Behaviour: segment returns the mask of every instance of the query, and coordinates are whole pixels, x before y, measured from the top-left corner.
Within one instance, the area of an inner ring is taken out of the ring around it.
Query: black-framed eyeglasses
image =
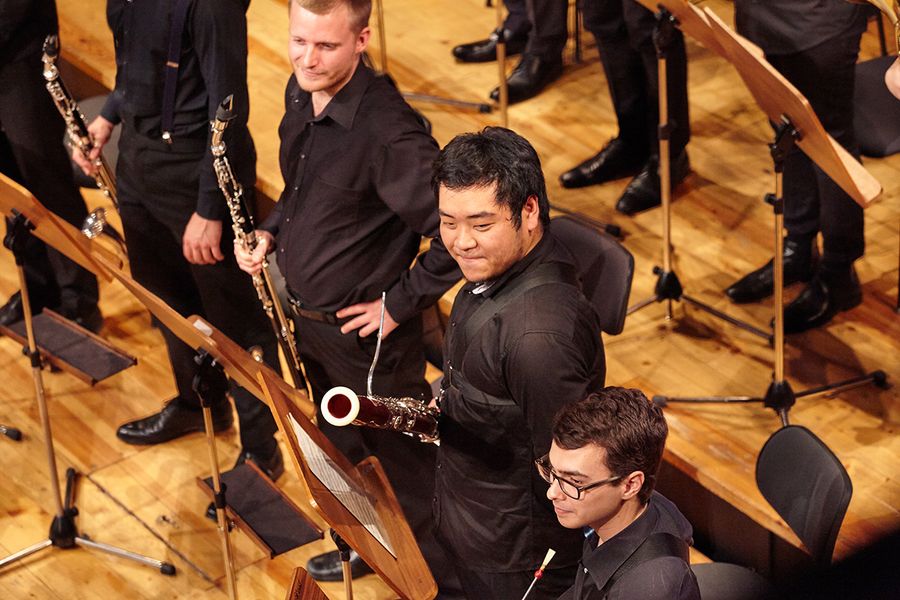
[[[545,455],[535,460],[535,465],[540,476],[551,485],[555,482],[557,482],[562,492],[567,496],[575,500],[579,500],[585,491],[596,488],[609,484],[615,483],[624,478],[621,476],[614,476],[603,480],[580,486],[558,475],[553,469],[549,461],[549,455]]]

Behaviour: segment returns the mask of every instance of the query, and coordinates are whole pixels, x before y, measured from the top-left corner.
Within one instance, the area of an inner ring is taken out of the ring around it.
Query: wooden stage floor
[[[87,550],[48,551],[0,573],[0,598],[213,598],[226,597],[215,526],[201,515],[207,503],[193,479],[207,474],[205,441],[199,434],[157,447],[132,447],[117,441],[114,429],[125,420],[154,412],[174,389],[159,334],[151,328],[148,315],[119,284],[102,286],[103,336],[140,359],[137,366],[91,388],[67,374],[44,372],[61,473],[69,465],[84,473],[79,490],[80,529],[93,538],[174,562],[180,573],[174,578]],[[701,300],[763,328],[769,321],[772,301],[737,308],[721,292],[734,279],[772,256],[771,209],[761,200],[772,188],[768,124],[731,66],[696,43],[688,43],[693,138],[689,147],[693,173],[677,192],[672,227],[678,273],[687,290]],[[569,64],[562,79],[536,99],[510,108],[510,125],[533,142],[542,157],[552,203],[623,227],[626,246],[637,258],[632,300],[650,296],[655,282],[650,268],[661,260],[660,210],[626,218],[612,208],[627,179],[583,190],[561,190],[557,175],[596,151],[616,130],[596,49],[589,43],[583,64]],[[609,384],[638,387],[648,394],[763,394],[772,374],[772,352],[760,339],[678,304],[672,321],[665,321],[663,305],[653,305],[629,317],[622,335],[606,339]],[[900,156],[864,162],[886,191],[866,213],[867,255],[857,264],[865,295],[864,304],[819,330],[787,338],[786,375],[797,390],[881,368],[900,382],[900,320],[894,310],[897,295]],[[791,412],[791,422],[811,428],[841,458],[853,480],[854,494],[835,551],[843,557],[900,524],[900,437],[900,393],[865,387],[833,397],[799,401]],[[758,450],[780,423],[774,413],[760,406],[669,407],[666,412],[671,430],[666,459],[674,468],[790,546],[800,544],[757,492],[752,474]],[[457,65],[449,55],[452,45],[480,37],[492,28],[494,16],[481,0],[433,1],[385,0],[391,73],[404,90],[469,100],[484,100],[496,79],[496,65]],[[29,367],[18,345],[4,337],[0,341],[0,422],[24,430],[22,443],[0,438],[0,554],[6,555],[45,537],[54,510]],[[286,10],[277,0],[255,0],[250,7],[252,124],[259,151],[261,187],[268,196],[278,196],[277,126],[283,87],[289,68],[285,56]],[[63,50],[72,62],[100,82],[111,84],[110,49],[101,0],[60,0]],[[316,542],[270,561],[239,532],[236,539],[239,591],[243,598],[284,598],[293,568],[330,547],[330,542]],[[455,134],[496,123],[498,117],[425,104],[416,104],[433,122],[436,139],[443,145]],[[5,298],[18,286],[11,255],[0,251],[0,297]],[[372,575],[356,585],[358,599],[392,598],[391,590]],[[230,467],[239,449],[236,432],[219,435],[221,466]],[[279,485],[305,505],[295,474],[290,469]],[[877,45],[871,33],[865,38],[863,57],[875,56]],[[718,0],[709,4],[730,21],[731,4]],[[343,598],[341,584],[323,586],[329,597]]]

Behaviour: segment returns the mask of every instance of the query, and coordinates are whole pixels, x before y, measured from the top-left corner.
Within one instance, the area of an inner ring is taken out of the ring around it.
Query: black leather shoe
[[[306,570],[315,581],[331,582],[343,581],[342,565],[339,552],[337,550],[319,555],[312,558],[306,563]],[[359,578],[374,571],[362,559],[355,551],[351,551],[350,566],[351,564],[351,575],[353,579]]]
[[[784,309],[784,330],[786,334],[800,333],[828,323],[837,313],[852,309],[862,302],[862,292],[855,269],[851,268],[847,271],[836,274],[820,269],[802,293]]]
[[[617,137],[609,141],[603,149],[595,155],[560,176],[560,184],[566,188],[579,188],[602,183],[638,173],[647,160],[647,152],[636,151],[628,146],[622,139]]]
[[[24,311],[21,294],[20,292],[15,292],[9,299],[0,309],[0,325],[9,326],[24,319]]]
[[[247,451],[242,451],[235,463],[233,469],[248,461],[252,462],[258,467],[274,482],[278,480],[283,474],[285,469],[282,455],[279,448],[276,446],[274,451],[270,456],[262,457],[255,453]],[[217,521],[217,516],[214,503],[209,503],[206,510],[206,517],[213,521]]]
[[[623,214],[630,215],[661,205],[661,186],[659,174],[659,160],[657,156],[652,156],[640,171],[628,185],[616,205],[616,209]],[[687,177],[690,172],[690,166],[687,151],[682,151],[682,153],[672,159],[670,164],[671,180],[672,190]]]
[[[103,316],[97,305],[93,305],[91,309],[85,310],[73,316],[70,316],[64,313],[65,316],[80,326],[94,333],[98,333],[102,327],[103,323]]]
[[[806,282],[812,278],[818,254],[814,240],[806,241],[797,241],[789,239],[785,239],[783,254],[784,274],[784,285],[789,285],[801,281]],[[740,304],[759,301],[771,295],[774,290],[774,269],[772,259],[762,267],[748,274],[733,284],[725,290],[726,295],[734,302]]]
[[[533,97],[540,93],[546,86],[560,77],[563,71],[561,56],[552,61],[525,52],[519,62],[507,79],[508,93],[508,102],[511,104],[523,101]],[[495,101],[499,101],[499,88],[495,88],[490,94],[490,98]]]
[[[496,47],[499,36],[493,31],[488,38],[474,42],[458,45],[453,48],[452,54],[458,61],[468,63],[477,63],[488,62],[497,60],[497,52]],[[504,37],[506,44],[506,57],[522,53],[525,49],[528,39],[528,33],[514,33],[508,29],[504,29]]]
[[[161,411],[153,415],[124,424],[117,429],[117,437],[127,443],[137,445],[151,445],[166,442],[190,433],[204,430],[204,425],[202,411],[183,407],[180,400],[176,399],[166,404]],[[226,402],[219,408],[213,409],[213,425],[216,432],[226,431],[233,425],[233,415],[230,405]]]

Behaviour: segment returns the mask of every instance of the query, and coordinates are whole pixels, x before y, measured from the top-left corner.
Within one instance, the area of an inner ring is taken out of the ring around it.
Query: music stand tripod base
[[[785,426],[789,424],[788,413],[798,398],[804,398],[825,394],[834,394],[865,385],[873,384],[882,389],[888,388],[887,375],[882,369],[831,384],[827,384],[795,393],[784,376],[783,269],[783,242],[784,212],[783,181],[784,161],[795,142],[800,139],[800,135],[787,116],[783,115],[780,123],[776,128],[774,140],[769,146],[774,165],[775,193],[766,195],[765,201],[772,206],[774,217],[774,303],[775,309],[774,356],[774,368],[773,379],[763,397],[742,396],[700,397],[672,397],[661,395],[654,396],[653,402],[659,406],[665,406],[670,403],[760,403],[776,412]]]
[[[663,7],[656,14],[656,22],[653,39],[657,50],[659,122],[658,132],[659,154],[659,169],[663,231],[663,265],[653,267],[653,273],[658,276],[654,294],[648,298],[638,302],[627,309],[626,315],[630,315],[656,302],[667,301],[666,320],[672,319],[672,301],[683,301],[728,323],[763,338],[772,344],[772,334],[733,317],[684,293],[683,288],[674,270],[672,257],[674,250],[671,240],[671,171],[670,148],[671,127],[668,116],[667,54],[675,33],[677,21],[673,15]]]
[[[27,342],[26,354],[30,360],[36,398],[43,430],[52,493],[56,510],[48,538],[12,554],[0,561],[0,570],[7,566],[49,547],[69,549],[81,546],[97,550],[155,568],[165,575],[175,575],[176,569],[172,564],[154,559],[110,545],[94,541],[79,534],[75,521],[79,510],[74,506],[76,471],[70,467],[66,473],[65,501],[61,496],[51,427],[43,383],[41,357],[36,345],[31,307],[24,267],[24,245],[34,226],[24,215],[17,213],[8,222],[8,231],[3,244],[14,253],[19,278]]]

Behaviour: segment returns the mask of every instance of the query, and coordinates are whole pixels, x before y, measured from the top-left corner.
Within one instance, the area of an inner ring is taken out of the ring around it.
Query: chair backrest
[[[570,216],[559,216],[552,220],[551,230],[554,237],[568,249],[575,259],[582,285],[583,293],[592,304],[600,317],[602,331],[613,336],[623,331],[634,270],[634,259],[630,252],[612,237]]]
[[[775,432],[761,449],[756,466],[757,485],[765,498],[798,536],[810,552],[817,565],[826,565],[830,563],[837,536],[852,495],[852,483],[842,464],[826,445],[809,430],[799,426],[786,426]]]

